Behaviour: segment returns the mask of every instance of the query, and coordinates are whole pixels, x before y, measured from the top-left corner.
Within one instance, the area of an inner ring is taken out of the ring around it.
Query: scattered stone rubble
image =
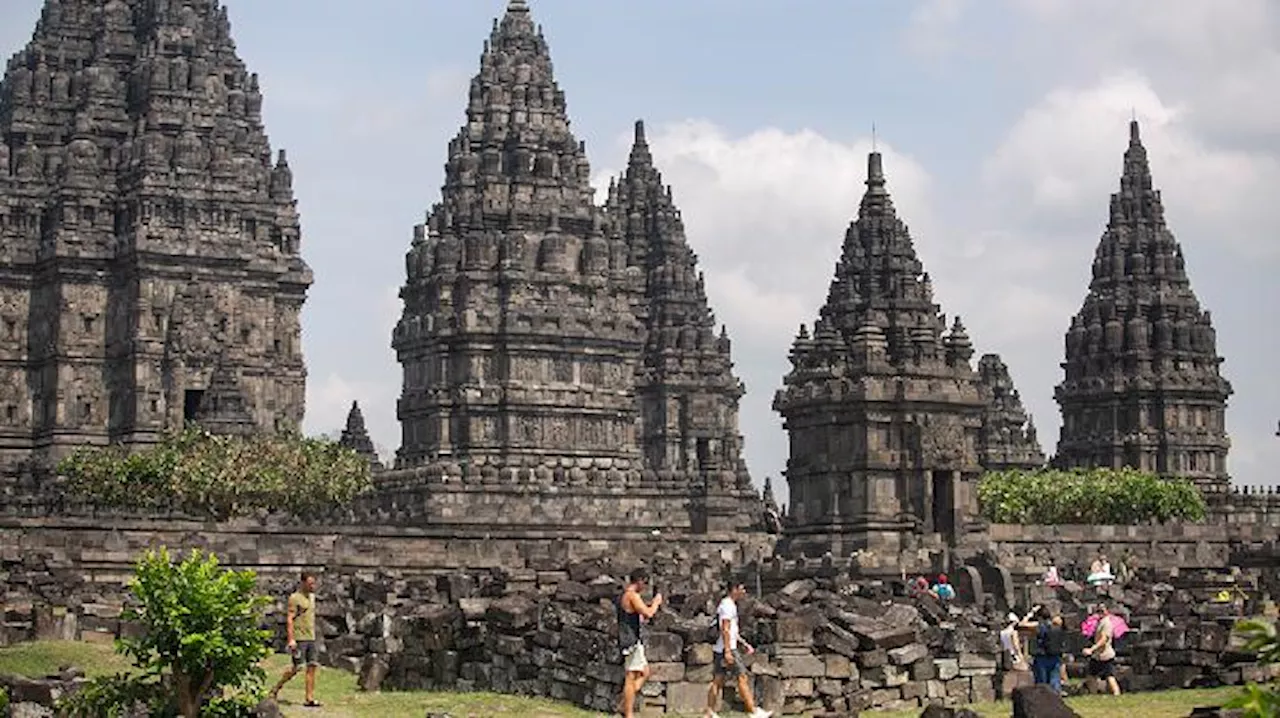
[[[367,571],[329,572],[323,577],[320,616],[327,664],[353,672],[364,690],[488,690],[566,700],[592,709],[611,709],[622,681],[613,604],[628,566],[602,559],[515,570],[449,571],[432,574]],[[742,602],[742,634],[761,650],[748,661],[762,705],[786,713],[845,714],[874,707],[906,709],[933,704],[952,706],[995,698],[1004,682],[997,665],[999,621],[1010,607],[988,595],[980,604],[945,607],[930,599],[907,599],[898,584],[837,574],[797,578]],[[1139,580],[1105,591],[1133,628],[1120,644],[1117,675],[1127,691],[1263,682],[1279,674],[1274,668],[1258,666],[1229,633],[1238,616],[1260,612],[1260,606],[1211,600],[1238,576],[1222,570],[1145,571]],[[660,712],[699,711],[710,679],[715,607],[724,585],[723,567],[714,562],[673,557],[650,567],[668,601],[651,624],[648,645],[654,673],[644,692],[645,705]],[[108,641],[133,629],[120,621],[124,588],[64,584],[71,577],[28,562],[9,566],[9,577],[45,591],[19,599],[12,589],[3,606],[0,642],[53,638]],[[1100,592],[1071,585],[1055,590],[1035,586],[1016,597],[1018,611],[1037,602],[1063,612],[1071,638],[1070,653],[1078,657],[1086,642],[1078,628]],[[261,576],[262,591],[284,597],[292,587],[293,573]],[[1071,691],[1083,687],[1084,661],[1069,661]],[[283,604],[270,617],[283,649]],[[61,605],[50,605],[56,596],[73,597]]]
[[[362,689],[490,690],[566,700],[591,709],[608,710],[615,704],[623,677],[616,641],[616,621],[612,602],[621,591],[621,573],[599,562],[573,565],[566,571],[524,575],[496,571],[482,576],[455,575],[439,578],[433,600],[417,604],[387,605],[351,621],[338,604],[329,611],[327,655],[331,664],[359,668]],[[884,585],[809,579],[793,582],[762,599],[745,599],[741,606],[743,636],[760,650],[747,659],[761,704],[784,713],[845,713],[873,707],[909,708],[932,702],[952,705],[995,698],[997,642],[991,626],[968,611],[948,610],[931,599],[916,601],[896,596]],[[665,712],[700,712],[712,674],[713,612],[720,595],[717,583],[685,579],[658,583],[668,602],[650,624],[646,646],[653,673],[643,692],[645,705]],[[352,594],[390,596],[387,589],[362,583]]]

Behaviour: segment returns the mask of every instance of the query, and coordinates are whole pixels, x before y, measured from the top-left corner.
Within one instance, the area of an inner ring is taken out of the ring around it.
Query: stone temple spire
[[[917,255],[908,228],[898,217],[888,190],[880,152],[871,152],[868,158],[868,174],[857,220],[849,227],[826,302],[814,327],[815,339],[822,333],[836,332],[850,339],[861,330],[864,335],[882,337],[888,345],[883,359],[893,366],[912,366],[924,371],[948,372],[945,340],[946,322],[933,298],[930,279]]]
[[[258,79],[237,56],[226,9],[216,0],[48,0],[28,44],[9,59],[0,88],[0,247],[0,260],[13,279],[0,292],[10,353],[0,362],[0,386],[15,387],[0,415],[0,463],[35,451],[41,461],[82,445],[105,442],[148,443],[192,420],[224,350],[231,348],[249,415],[260,430],[297,427],[303,414],[305,371],[301,353],[299,316],[312,276],[300,253],[300,227],[287,164],[274,165],[262,117],[263,98]]]
[[[949,328],[933,299],[931,283],[916,252],[908,228],[898,217],[888,190],[881,154],[873,151],[868,158],[866,187],[856,220],[848,228],[826,301],[811,333],[802,325],[791,352],[792,367],[773,403],[790,435],[791,450],[786,472],[790,490],[789,548],[809,553],[830,551],[839,556],[864,548],[897,555],[904,533],[938,534],[953,540],[972,517],[969,487],[981,470],[977,457],[984,403],[971,361],[973,345],[959,319]]]
[[[496,23],[481,55],[480,70],[471,81],[465,124],[449,146],[441,208],[432,215],[437,232],[449,226],[547,227],[552,222],[590,224],[594,212],[585,147],[571,132],[565,95],[556,82],[548,44],[525,2],[511,2],[501,20]]]
[[[570,132],[565,97],[555,81],[547,42],[524,2],[511,2],[486,41],[468,96],[465,124],[449,145],[442,199],[416,229],[407,257],[402,316],[392,340],[406,378],[398,412],[404,434],[397,465],[430,468],[432,476],[462,469],[510,472],[509,481],[530,482],[550,474],[563,475],[565,467],[640,471],[633,376],[642,350],[644,328],[633,307],[641,301],[642,279],[628,264],[628,247],[593,203],[584,147]]]
[[[345,426],[338,440],[339,445],[352,450],[368,458],[372,464],[378,464],[378,457],[373,443],[367,430],[364,417],[358,403],[353,401],[346,419]]]
[[[1015,387],[1008,367],[998,354],[987,354],[980,357],[978,369],[981,389],[987,406],[983,421],[980,445],[980,460],[984,468],[989,471],[1012,469],[1037,469],[1045,466],[1045,457],[1039,444],[1034,424],[1023,404],[1018,391]]]
[[[1064,379],[1054,393],[1064,415],[1056,462],[1066,467],[1130,467],[1194,479],[1209,494],[1227,490],[1229,482],[1225,464],[1229,443],[1225,429],[1226,403],[1232,389],[1222,375],[1210,313],[1202,310],[1190,284],[1181,247],[1166,223],[1161,194],[1155,187],[1137,120],[1131,122],[1119,191],[1111,196],[1109,222],[1096,248],[1089,290],[1065,337]]]
[[[742,440],[738,432],[738,403],[744,388],[733,372],[727,333],[717,330],[695,254],[687,242],[680,211],[676,208],[671,190],[654,164],[642,120],[637,122],[628,167],[622,176],[612,181],[605,207],[608,218],[627,243],[630,265],[640,268],[646,281],[642,313],[646,327],[646,341],[637,383],[642,429],[641,441],[647,466],[655,470],[714,471],[732,476],[732,485],[751,486],[741,451]]]

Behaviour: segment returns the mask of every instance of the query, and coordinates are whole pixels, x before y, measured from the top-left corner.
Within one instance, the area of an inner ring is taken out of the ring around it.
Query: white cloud
[[[1187,107],[1162,100],[1143,76],[1129,71],[1107,77],[1088,87],[1055,89],[1023,114],[985,166],[984,176],[993,196],[1009,201],[1005,210],[1019,212],[1018,220],[1043,225],[1059,221],[1071,228],[1100,228],[1105,216],[1107,194],[1115,190],[1127,137],[1124,129],[1131,115],[1138,117],[1157,183],[1169,200],[1171,215],[1198,225],[1213,224],[1229,218],[1238,230],[1217,238],[1251,254],[1275,255],[1280,249],[1271,232],[1280,222],[1280,209],[1267,198],[1280,181],[1280,162],[1263,154],[1211,147],[1197,136],[1187,121]]]

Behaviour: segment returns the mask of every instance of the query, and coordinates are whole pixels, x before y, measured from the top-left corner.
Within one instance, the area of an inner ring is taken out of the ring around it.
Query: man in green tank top
[[[305,666],[305,707],[317,707],[321,705],[314,697],[316,674],[319,665],[316,641],[316,605],[315,590],[317,581],[314,573],[303,571],[297,591],[290,595],[287,603],[286,622],[287,645],[292,658],[292,665],[284,674],[269,694],[275,700],[281,688]]]

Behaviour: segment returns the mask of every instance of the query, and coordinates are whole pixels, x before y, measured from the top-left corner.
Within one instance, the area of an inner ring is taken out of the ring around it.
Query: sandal
[[[313,701],[306,701],[303,705],[310,708],[318,708],[323,706],[323,704],[317,701],[311,700]]]

